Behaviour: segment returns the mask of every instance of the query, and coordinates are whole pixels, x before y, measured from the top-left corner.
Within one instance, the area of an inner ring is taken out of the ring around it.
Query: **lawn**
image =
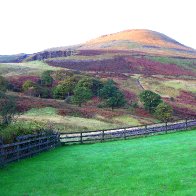
[[[195,195],[196,189],[196,182],[195,178],[196,170],[195,164],[196,152],[196,130],[184,132],[123,141],[117,141],[84,145],[64,146],[25,160],[11,164],[0,170],[0,195],[12,196],[23,195],[46,195],[50,196],[61,195],[83,195],[87,196],[94,195],[161,195]]]

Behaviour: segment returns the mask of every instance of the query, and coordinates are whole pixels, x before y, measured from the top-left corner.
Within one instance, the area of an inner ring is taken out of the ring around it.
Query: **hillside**
[[[14,96],[18,97],[18,104],[26,111],[33,108],[46,107],[51,107],[55,109],[56,120],[52,122],[64,128],[66,126],[66,131],[70,129],[75,131],[83,129],[85,130],[95,128],[96,130],[97,126],[91,127],[92,123],[101,124],[101,128],[125,126],[142,124],[156,122],[155,118],[144,111],[142,107],[137,108],[119,109],[112,111],[108,108],[99,108],[100,100],[95,97],[83,106],[83,108],[73,107],[67,104],[62,101],[63,105],[54,99],[50,100],[36,97],[26,97],[25,94],[18,94],[18,92],[22,92],[22,86],[26,80],[31,80],[39,85],[40,77],[43,72],[50,69],[53,73],[54,84],[51,88],[59,84],[69,73],[73,73],[80,77],[88,76],[102,80],[113,79],[124,94],[126,99],[130,104],[139,103],[139,94],[144,90],[150,90],[159,94],[165,102],[169,103],[174,108],[174,118],[194,118],[196,115],[196,55],[195,50],[183,45],[171,38],[163,34],[148,30],[130,30],[104,36],[98,38],[76,46],[53,48],[27,56],[27,58],[22,60],[22,63],[0,63],[0,72],[12,85],[12,89],[15,91]],[[80,113],[80,120],[85,122],[76,128],[77,115]],[[34,119],[34,116],[27,116],[24,114],[21,119]],[[67,119],[62,122],[62,118],[58,113],[65,114]],[[43,115],[37,119],[43,121],[47,121],[48,117],[43,119]],[[63,123],[70,121],[69,115],[71,115],[73,124]],[[62,75],[61,80],[57,79],[56,75]],[[10,61],[19,62],[18,58]],[[94,121],[87,121],[86,117]],[[53,95],[49,93],[49,99]],[[63,107],[66,111],[60,111]],[[69,111],[75,111],[76,115],[71,112]]]
[[[192,76],[196,76],[196,50],[192,49],[161,33],[149,30],[129,30],[103,36],[89,41],[83,44],[74,46],[66,47],[52,48],[29,56],[25,61],[40,60],[45,60],[50,66],[61,67],[80,71],[109,72],[121,73],[142,74],[154,75],[155,74],[180,76],[178,75]]]

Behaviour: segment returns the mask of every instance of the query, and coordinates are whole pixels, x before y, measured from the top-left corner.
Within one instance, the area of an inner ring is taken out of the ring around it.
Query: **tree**
[[[8,83],[4,77],[0,76],[0,91],[5,92],[8,86]]]
[[[145,109],[149,111],[151,113],[153,113],[154,112],[156,107],[162,102],[161,96],[149,90],[144,90],[146,91],[141,92],[139,96],[140,98],[140,100],[143,104]]]
[[[88,89],[92,89],[93,83],[93,79],[89,77],[84,77],[82,78],[78,81],[78,82],[77,86],[80,87],[84,87]]]
[[[110,98],[111,97],[115,96],[117,89],[117,87],[115,85],[113,80],[108,80],[101,90],[100,89],[100,94],[99,94],[101,98],[106,99]]]
[[[77,86],[74,90],[73,102],[77,104],[81,107],[82,103],[86,102],[87,101],[92,98],[92,93],[90,89],[83,87],[81,87]]]
[[[89,77],[85,77],[81,79],[80,79],[77,85],[77,86],[82,87],[84,87],[90,89],[92,91],[93,95],[97,96],[98,95],[100,90],[103,86],[103,83],[98,79]]]
[[[93,93],[93,95],[98,96],[100,92],[100,91],[103,87],[103,82],[98,79],[95,78],[91,81],[93,82],[92,89],[91,89]]]
[[[53,78],[51,76],[52,71],[48,70],[46,71],[44,71],[41,76],[41,84],[47,86],[52,86],[53,82]]]
[[[156,107],[155,112],[155,116],[159,119],[164,122],[166,122],[171,119],[173,111],[173,110],[171,106],[164,102],[161,103]]]
[[[116,107],[120,107],[125,105],[126,101],[124,97],[124,95],[115,85],[114,81],[112,80],[108,80],[101,90],[100,91],[100,97],[106,100],[106,104],[107,106],[112,108],[112,110]]]
[[[0,112],[1,120],[1,124],[6,125],[10,124],[14,116],[17,112],[16,107],[16,102],[14,98],[10,96],[6,95],[2,92],[0,92]]]
[[[112,108],[112,110],[116,107],[120,107],[125,105],[126,101],[122,92],[118,91],[116,91],[114,95],[106,100],[107,107],[108,106]]]
[[[58,84],[53,90],[53,94],[54,98],[65,99],[68,95],[68,97],[73,94],[74,88],[75,88],[78,81],[77,80],[74,76],[72,77],[68,77],[63,81]]]
[[[32,91],[31,95],[36,96],[43,98],[50,98],[51,97],[50,88],[49,87],[45,87],[44,85],[44,87],[39,85],[37,85],[33,88],[34,92],[34,95]]]

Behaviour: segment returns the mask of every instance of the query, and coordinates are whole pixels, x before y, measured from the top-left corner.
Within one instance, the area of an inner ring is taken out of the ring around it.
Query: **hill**
[[[157,32],[148,30],[128,30],[121,32],[103,36],[80,45],[65,47],[60,47],[48,49],[31,55],[27,55],[27,58],[21,59],[22,63],[0,64],[0,73],[8,79],[14,86],[15,91],[21,88],[22,84],[28,79],[33,81],[38,82],[43,71],[48,70],[53,70],[53,75],[63,72],[57,70],[67,70],[77,74],[81,77],[85,74],[98,78],[102,80],[113,79],[125,95],[126,99],[130,102],[136,103],[139,101],[138,96],[143,90],[151,90],[161,95],[164,101],[173,106],[175,118],[196,117],[196,101],[195,97],[196,89],[196,55],[195,50],[182,44],[167,36]],[[98,122],[103,121],[103,127],[106,126],[105,122],[118,126],[119,122],[125,126],[129,125],[130,119],[133,119],[134,123],[138,124],[142,124],[146,122],[154,122],[154,117],[146,115],[141,108],[137,109],[133,112],[125,109],[122,113],[116,116],[116,112],[107,111],[107,115],[105,114],[106,108],[93,108],[99,105],[98,99],[88,103],[83,107],[97,119],[96,113],[99,113]],[[47,101],[40,98],[29,97],[28,99],[23,96],[20,97],[19,101],[22,105],[26,99],[27,109],[36,108],[41,102],[43,107],[53,107],[58,109],[57,113],[61,108],[55,101],[46,105]],[[81,117],[85,117],[84,112],[77,108],[77,113],[82,113]],[[59,81],[55,80],[54,85],[58,85]],[[84,129],[92,129],[87,125]],[[111,122],[108,122],[108,114],[110,117]],[[20,61],[12,58],[11,61]],[[55,122],[59,123],[59,119]]]
[[[29,56],[25,61],[40,60],[45,60],[49,65],[82,71],[110,72],[121,73],[144,74],[152,74],[173,75],[178,76],[176,75],[196,76],[196,70],[195,66],[196,58],[196,50],[192,49],[161,33],[149,30],[137,30],[129,30],[103,36],[89,41],[83,44],[69,47],[52,48]]]
[[[117,33],[106,35],[100,37],[89,41],[82,47],[86,48],[87,47],[93,49],[93,48],[100,49],[104,48],[119,49],[130,49],[142,47],[160,49],[160,48],[171,49],[181,50],[188,51],[193,51],[192,49],[188,47],[183,45],[175,40],[161,33],[155,31],[139,29],[134,29],[136,30],[130,30],[124,31]]]
[[[196,50],[193,49],[184,45],[169,37],[161,33],[155,31],[147,30],[143,30],[137,29],[135,30],[130,30],[124,31],[117,33],[106,35],[100,37],[89,41],[82,46],[81,49],[92,49],[113,50],[133,50],[147,53],[148,54],[160,55],[167,56],[177,56],[195,58],[196,52]]]

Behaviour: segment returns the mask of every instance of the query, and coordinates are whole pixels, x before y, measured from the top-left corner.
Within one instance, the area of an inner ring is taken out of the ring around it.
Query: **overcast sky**
[[[186,45],[196,49],[196,0],[0,0],[0,54],[33,53],[52,47],[65,46],[79,44],[105,34],[118,32],[129,29],[149,29],[163,33]]]

